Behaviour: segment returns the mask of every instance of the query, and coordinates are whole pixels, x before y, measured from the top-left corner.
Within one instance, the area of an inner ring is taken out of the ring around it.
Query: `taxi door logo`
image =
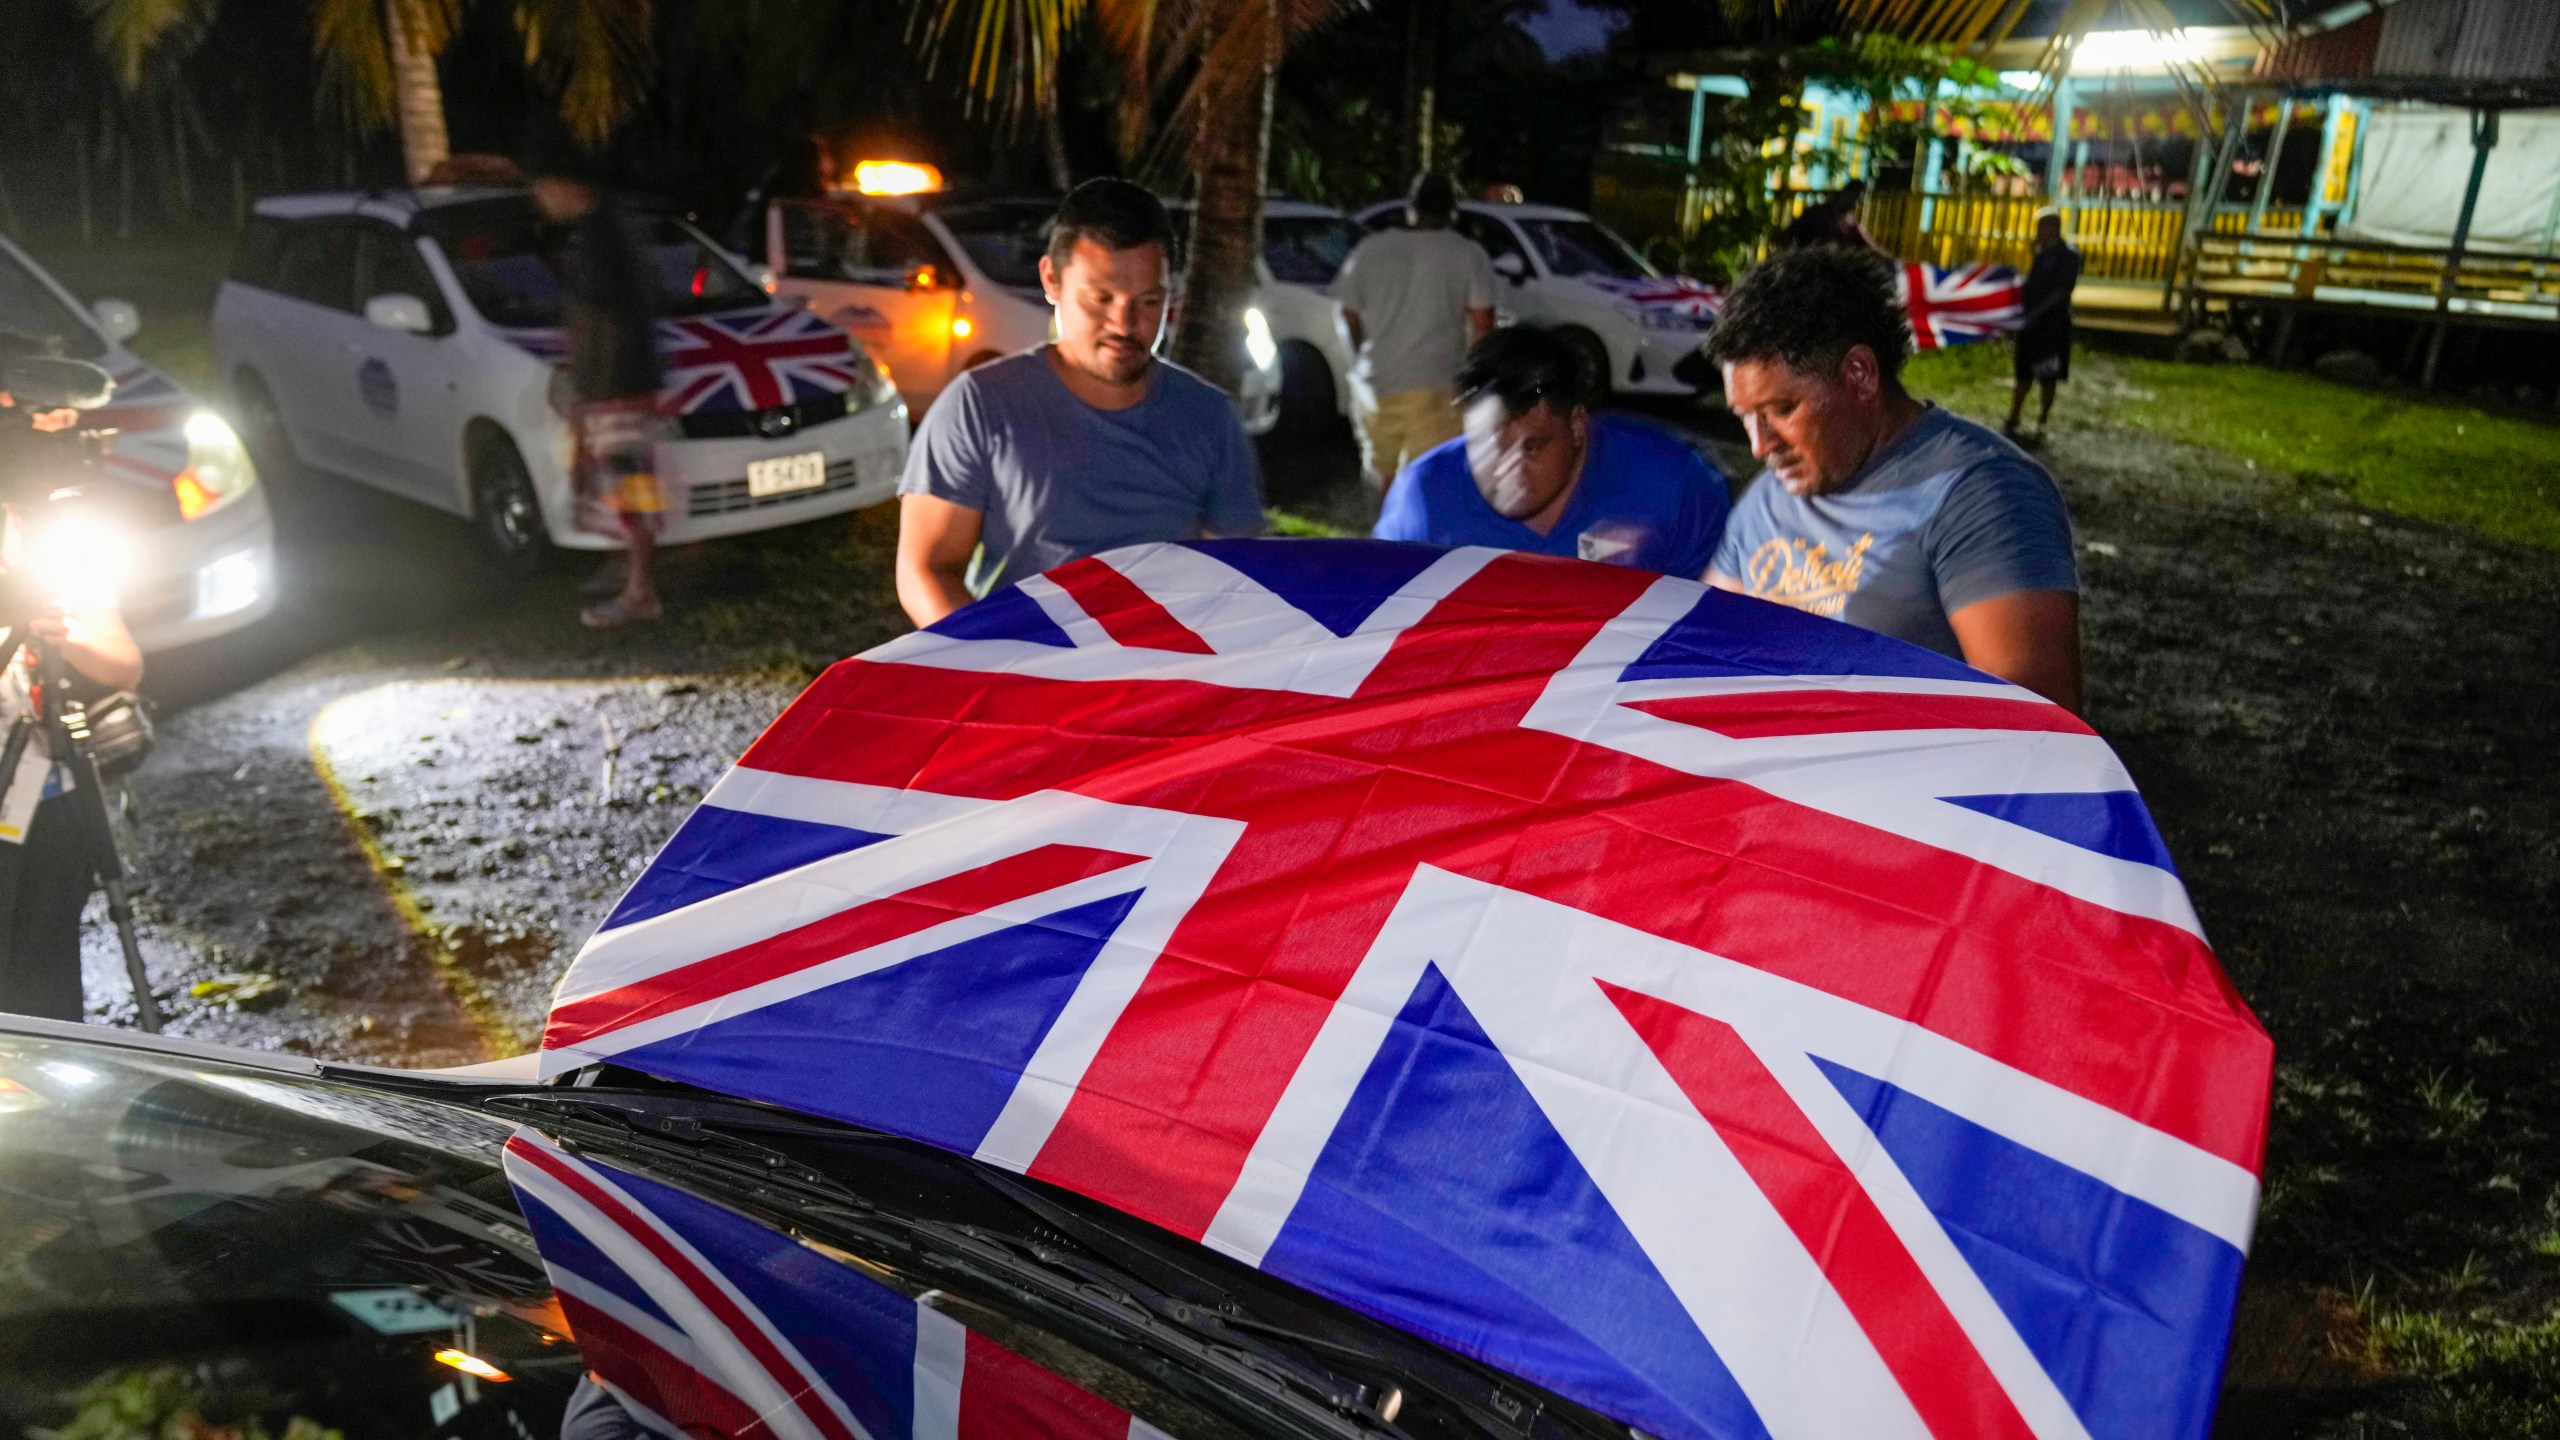
[[[1862,585],[1864,564],[1875,537],[1867,531],[1836,560],[1829,553],[1827,543],[1810,543],[1794,536],[1769,539],[1755,550],[1746,565],[1745,582],[1750,595],[1833,619],[1839,618],[1847,601]]]

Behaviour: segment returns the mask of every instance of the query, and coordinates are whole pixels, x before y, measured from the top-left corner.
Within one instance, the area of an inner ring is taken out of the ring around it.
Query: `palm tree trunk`
[[[1255,263],[1262,250],[1262,202],[1268,155],[1272,94],[1284,45],[1278,0],[1263,0],[1262,5],[1238,7],[1266,28],[1262,73],[1226,85],[1204,105],[1195,163],[1195,217],[1176,352],[1180,362],[1232,394],[1239,392],[1244,370],[1242,320],[1255,284]]]
[[[433,56],[414,40],[403,0],[382,0],[384,31],[389,50],[404,168],[409,184],[420,184],[428,173],[449,157],[449,144],[439,80]]]
[[[1155,8],[1151,0],[1139,9],[1132,53],[1123,60],[1122,90],[1116,117],[1116,142],[1123,174],[1135,174],[1145,155],[1151,136],[1155,78],[1152,72]]]
[[[1038,122],[1042,133],[1045,160],[1052,188],[1062,193],[1073,187],[1074,179],[1063,139],[1059,87],[1059,57],[1052,54],[1042,68],[1038,100],[1040,111]]]

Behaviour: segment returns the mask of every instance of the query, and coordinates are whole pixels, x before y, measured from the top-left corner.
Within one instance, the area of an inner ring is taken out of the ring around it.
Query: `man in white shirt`
[[[1449,228],[1456,214],[1455,188],[1445,175],[1426,173],[1415,180],[1407,204],[1408,228],[1382,231],[1365,238],[1349,255],[1333,289],[1345,330],[1358,356],[1351,378],[1366,477],[1374,488],[1383,489],[1406,463],[1459,434],[1462,427],[1454,402],[1454,379],[1472,345],[1492,330],[1496,278],[1483,248]]]

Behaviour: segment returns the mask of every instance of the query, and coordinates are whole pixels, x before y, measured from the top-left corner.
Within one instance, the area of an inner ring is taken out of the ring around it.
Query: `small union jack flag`
[[[116,430],[102,463],[116,474],[164,487],[191,463],[184,425],[196,407],[190,395],[151,366],[136,364],[114,373],[115,386],[107,406],[83,416],[83,425]]]
[[[669,414],[752,412],[843,393],[866,380],[870,364],[846,331],[803,309],[776,307],[727,314],[662,320],[657,327],[657,346],[666,371],[661,395]],[[511,343],[543,359],[559,362],[567,357],[566,333],[557,329],[513,329],[505,332]]]
[[[1647,310],[1661,310],[1681,315],[1703,327],[1714,320],[1723,305],[1721,291],[1681,276],[1659,276],[1642,279],[1612,279],[1597,277],[1583,277],[1591,284]]]
[[[2217,966],[2162,841],[2116,756],[2079,718],[2032,693],[1900,641],[1679,579],[1548,557],[1365,542],[1225,541],[1135,547],[1063,565],[829,670],[763,735],[670,841],[562,978],[542,1048],[548,1074],[607,1059],[665,1078],[906,1135],[1068,1187],[1663,1436],[2169,1438],[2206,1432],[2258,1193],[2272,1048]]]
[[[1915,348],[1926,351],[2014,333],[2023,322],[2023,282],[2017,271],[2007,266],[1973,263],[1946,268],[1908,261],[1897,266],[1897,295],[1908,311]]]
[[[582,1357],[636,1422],[669,1440],[711,1436],[798,1440],[1164,1440],[1162,1431],[962,1325],[925,1301],[910,1298],[749,1219],[656,1181],[572,1154],[522,1130],[506,1146],[504,1163]]]

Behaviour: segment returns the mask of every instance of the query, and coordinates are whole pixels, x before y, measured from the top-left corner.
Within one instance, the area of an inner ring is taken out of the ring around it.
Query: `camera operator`
[[[143,673],[142,657],[111,596],[72,600],[43,595],[28,575],[29,508],[47,503],[41,496],[10,495],[22,473],[47,464],[55,447],[76,446],[77,436],[60,434],[78,421],[72,409],[33,410],[0,390],[0,472],[0,548],[0,623],[12,623],[8,659],[0,668],[0,737],[26,717],[33,730],[0,803],[0,1010],[78,1023],[83,1017],[80,921],[109,840],[98,832],[100,812],[73,804],[70,769],[50,749],[40,727],[32,727],[40,683],[33,645],[50,644],[61,656],[68,695],[47,698],[88,701],[135,686]]]

